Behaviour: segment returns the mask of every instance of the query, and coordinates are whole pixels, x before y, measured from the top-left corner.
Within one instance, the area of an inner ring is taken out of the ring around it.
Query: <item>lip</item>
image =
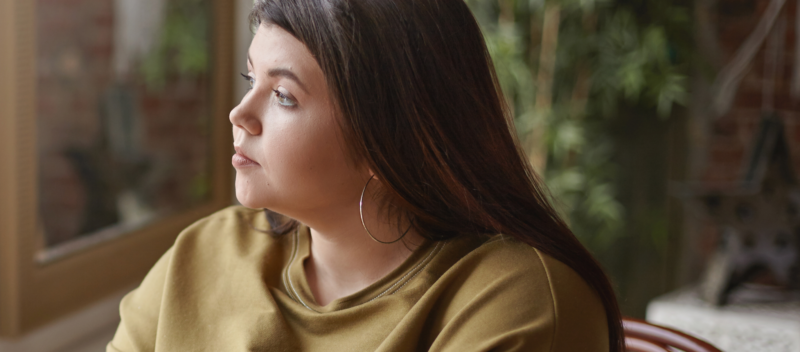
[[[232,156],[232,165],[237,168],[251,166],[256,166],[260,164],[249,158],[244,152],[241,147],[237,146],[233,146],[237,153]]]

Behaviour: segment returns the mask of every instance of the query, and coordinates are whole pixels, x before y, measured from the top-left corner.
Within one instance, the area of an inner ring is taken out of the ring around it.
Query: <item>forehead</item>
[[[294,72],[302,78],[305,77],[310,79],[317,75],[321,78],[322,73],[320,68],[313,56],[304,44],[285,30],[277,25],[267,24],[261,24],[258,28],[252,42],[248,52],[249,58],[255,69],[260,71],[278,67],[288,69]]]

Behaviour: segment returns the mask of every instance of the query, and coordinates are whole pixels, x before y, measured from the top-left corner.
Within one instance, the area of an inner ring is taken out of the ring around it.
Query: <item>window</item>
[[[192,222],[231,203],[230,128],[227,116],[232,104],[233,2],[218,0],[138,0],[18,1],[0,0],[0,111],[0,336],[16,336],[138,282],[183,229]]]

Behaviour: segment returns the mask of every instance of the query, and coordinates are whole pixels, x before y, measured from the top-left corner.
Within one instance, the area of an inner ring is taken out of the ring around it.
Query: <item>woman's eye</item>
[[[240,73],[243,78],[248,81],[251,89],[253,88],[254,84],[254,78],[249,75],[242,73]]]
[[[278,103],[283,106],[289,107],[293,107],[297,104],[293,99],[289,97],[285,94],[277,90],[273,90],[277,99]]]

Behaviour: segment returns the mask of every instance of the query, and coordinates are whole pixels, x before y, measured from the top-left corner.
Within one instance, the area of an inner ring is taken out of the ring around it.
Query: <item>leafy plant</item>
[[[467,0],[483,29],[489,50],[494,60],[501,87],[514,110],[516,127],[534,167],[545,179],[557,204],[579,238],[593,251],[602,251],[622,236],[627,212],[617,196],[615,178],[620,172],[613,161],[617,146],[608,126],[625,114],[635,111],[643,118],[667,118],[676,104],[684,104],[686,100],[688,66],[691,59],[691,25],[689,7],[679,3],[660,0]]]
[[[163,87],[168,77],[177,75],[186,76],[199,76],[207,73],[209,62],[209,29],[208,16],[206,12],[209,7],[206,0],[167,0],[165,19],[156,45],[153,49],[143,60],[141,69],[145,83],[150,89],[159,89]]]

